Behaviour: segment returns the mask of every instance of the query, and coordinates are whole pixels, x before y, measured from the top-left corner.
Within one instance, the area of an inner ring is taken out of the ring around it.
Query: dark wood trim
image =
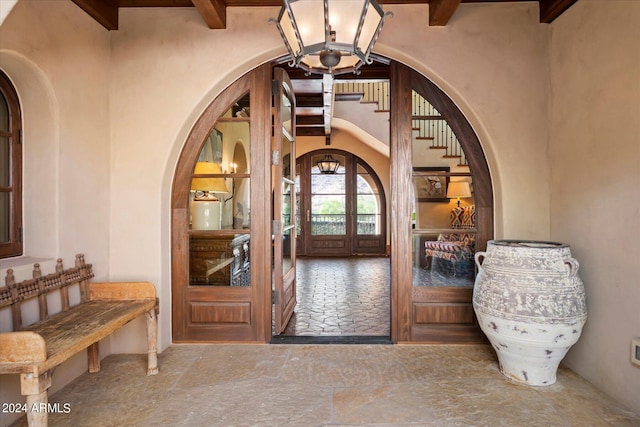
[[[541,23],[550,23],[552,22],[574,4],[578,0],[539,0],[540,20]]]
[[[2,132],[2,136],[8,139],[9,146],[10,178],[9,187],[0,187],[0,193],[10,193],[9,202],[9,242],[0,243],[0,258],[19,256],[23,254],[23,243],[21,233],[23,225],[22,192],[22,182],[23,162],[21,137],[22,133],[22,121],[20,104],[17,92],[11,81],[4,73],[0,70],[0,91],[6,100],[9,116],[9,132]]]
[[[193,4],[196,8],[210,29],[226,29],[226,6],[222,0],[192,0]]]
[[[396,334],[393,339],[398,342],[419,342],[442,343],[482,342],[483,338],[476,321],[471,302],[472,288],[440,288],[413,286],[412,267],[410,212],[412,160],[411,145],[411,91],[415,91],[437,109],[455,133],[468,160],[473,178],[477,223],[476,250],[484,250],[488,239],[493,238],[493,190],[487,162],[478,137],[460,110],[445,93],[425,77],[414,70],[395,62],[391,62],[391,90],[392,98],[391,121],[391,143],[392,241],[392,329]]]
[[[193,1],[189,0],[117,0],[119,7],[127,8],[136,7],[136,8],[149,7],[194,7]]]
[[[118,30],[118,4],[112,0],[71,0],[94,19],[108,30]]]
[[[429,26],[446,26],[449,21],[457,9],[461,1],[462,0],[431,0],[429,3]]]
[[[226,29],[226,7],[282,7],[282,0],[141,0],[72,0],[88,14],[108,30],[118,30],[118,9],[122,8],[191,7],[195,6],[205,22],[210,29]],[[452,17],[460,3],[503,2],[523,2],[532,0],[379,0],[379,4],[383,5],[394,4],[429,4],[429,26],[446,26]],[[540,16],[540,23],[550,23],[578,0],[539,0]],[[340,78],[362,78],[362,76],[345,75]],[[371,67],[363,67],[363,72]],[[290,76],[295,79],[295,75]]]
[[[390,91],[392,103],[390,114],[390,153],[391,231],[391,280],[392,284],[391,301],[391,337],[394,342],[405,341],[411,341],[412,297],[411,293],[412,279],[412,244],[411,239],[412,157],[412,131],[411,127],[412,107],[411,74],[408,68],[397,62],[393,61],[390,65]]]
[[[271,167],[272,107],[272,69],[269,63],[262,65],[250,73],[251,77],[251,105],[255,106],[251,111],[251,148],[250,153],[252,166],[251,171],[251,209],[254,213],[251,218],[251,276],[252,302],[256,309],[255,314],[256,329],[257,335],[254,339],[258,342],[266,343],[270,341],[272,324],[271,281],[272,264],[271,217],[272,198]]]
[[[296,272],[295,253],[296,237],[290,235],[290,247],[291,265],[289,270],[284,271],[283,266],[285,244],[284,235],[286,229],[295,235],[296,227],[296,196],[295,191],[291,191],[290,205],[291,209],[290,223],[285,227],[282,221],[283,213],[283,184],[295,181],[295,167],[296,163],[295,152],[295,119],[296,101],[291,82],[285,70],[276,66],[273,70],[273,125],[272,151],[279,152],[280,161],[272,166],[273,208],[272,218],[280,223],[279,231],[274,233],[273,246],[273,288],[277,297],[274,304],[273,333],[279,335],[284,330],[292,315],[297,302],[296,285]],[[287,159],[284,154],[283,144],[290,144],[290,153]],[[290,130],[285,129],[285,119],[291,119]],[[290,110],[286,112],[287,107],[283,101],[286,96],[290,103]]]

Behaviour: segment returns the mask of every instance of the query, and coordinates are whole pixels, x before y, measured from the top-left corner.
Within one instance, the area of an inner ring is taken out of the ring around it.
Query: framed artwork
[[[445,174],[450,172],[450,167],[413,167],[414,174],[413,178],[414,186],[414,194],[418,202],[448,202],[449,200],[446,196],[447,189],[450,178]],[[429,172],[440,172],[431,174]]]

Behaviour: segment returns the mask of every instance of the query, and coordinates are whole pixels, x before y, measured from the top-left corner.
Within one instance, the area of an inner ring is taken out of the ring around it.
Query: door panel
[[[280,68],[274,68],[274,77],[276,90],[274,94],[274,132],[273,145],[274,159],[273,172],[274,194],[273,217],[274,228],[273,233],[274,238],[273,261],[274,268],[273,279],[274,302],[275,306],[274,333],[279,334],[283,331],[292,315],[296,304],[295,242],[295,234],[297,217],[296,212],[295,170],[295,100],[292,90],[291,83],[285,71]]]
[[[304,212],[299,241],[305,245],[298,253],[311,256],[347,256],[359,254],[382,255],[386,254],[386,204],[382,184],[372,169],[356,156],[340,150],[319,150],[308,154],[299,159],[298,166],[302,175],[301,182],[301,205]],[[322,174],[316,164],[328,154],[341,163],[335,174]]]
[[[396,303],[392,308],[392,338],[397,341],[444,343],[482,342],[483,337],[478,327],[472,305],[473,286],[475,277],[473,256],[474,252],[481,249],[492,232],[492,225],[486,223],[486,211],[483,210],[483,222],[471,221],[475,207],[485,209],[492,201],[485,197],[490,181],[485,174],[486,166],[477,139],[464,118],[447,97],[422,76],[399,64],[392,63],[392,82],[393,107],[391,113],[392,137],[391,141],[392,175],[392,279],[396,287],[394,294]],[[452,196],[450,183],[461,181],[468,183],[472,193],[463,195],[462,210]]]
[[[346,256],[351,254],[348,236],[349,230],[349,224],[347,215],[350,209],[350,202],[347,194],[348,190],[347,157],[333,152],[332,157],[341,164],[335,173],[323,174],[316,163],[324,159],[326,152],[311,155],[309,172],[310,180],[310,185],[306,194],[310,194],[310,202],[308,206],[306,237],[307,247],[306,254],[312,256]]]
[[[269,339],[271,330],[270,311],[263,305],[266,299],[269,309],[271,286],[261,279],[271,274],[271,259],[263,255],[270,253],[271,243],[268,216],[258,215],[251,216],[249,211],[262,212],[268,211],[271,204],[269,179],[270,159],[270,147],[271,123],[271,68],[266,64],[240,78],[210,103],[192,129],[178,161],[172,191],[172,329],[174,342],[264,342]]]

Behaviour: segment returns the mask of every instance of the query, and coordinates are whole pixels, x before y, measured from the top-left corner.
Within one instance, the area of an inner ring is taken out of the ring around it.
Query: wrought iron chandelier
[[[370,57],[371,51],[378,37],[386,18],[393,13],[384,12],[376,0],[283,0],[283,6],[277,18],[270,18],[276,25],[289,52],[290,66],[301,68],[309,74],[330,74],[334,75],[352,72],[357,74],[362,66],[374,62]]]

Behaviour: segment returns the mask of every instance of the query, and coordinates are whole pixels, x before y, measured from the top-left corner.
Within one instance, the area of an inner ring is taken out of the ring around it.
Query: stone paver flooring
[[[640,427],[640,416],[623,407],[568,369],[560,369],[557,383],[547,387],[530,387],[512,382],[500,374],[494,352],[488,345],[239,345],[173,345],[159,355],[160,373],[156,376],[146,377],[146,355],[112,355],[103,360],[101,373],[82,375],[51,397],[50,402],[70,409],[70,413],[49,413],[49,427],[162,426],[215,427],[252,426],[284,427],[359,426],[477,426],[498,427],[599,426]],[[26,419],[21,419],[16,426],[26,426]]]
[[[290,336],[388,336],[390,332],[390,259],[385,257],[353,257],[351,258],[297,258],[297,298],[298,302],[293,315],[283,334]]]

